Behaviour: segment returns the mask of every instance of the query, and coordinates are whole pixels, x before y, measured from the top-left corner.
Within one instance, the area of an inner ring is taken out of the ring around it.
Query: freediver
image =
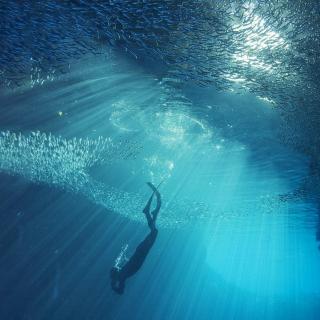
[[[125,286],[125,281],[130,277],[134,275],[142,266],[144,261],[155,241],[158,233],[155,223],[161,206],[161,197],[159,192],[155,186],[152,183],[148,182],[148,186],[153,190],[153,192],[148,201],[143,211],[146,217],[150,231],[150,232],[143,241],[139,244],[131,258],[126,262],[122,268],[114,267],[110,270],[111,286],[114,291],[119,294],[123,294]],[[154,194],[156,195],[157,203],[156,207],[150,214],[150,209]]]

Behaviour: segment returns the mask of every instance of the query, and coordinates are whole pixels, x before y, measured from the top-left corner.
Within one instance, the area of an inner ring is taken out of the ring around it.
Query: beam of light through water
[[[309,22],[318,23],[316,12],[303,16],[310,4],[286,1],[196,1],[143,2],[127,0],[101,3],[85,1],[62,2],[51,0],[32,3],[9,2],[4,6],[3,49],[0,55],[1,110],[0,123],[0,171],[2,182],[0,250],[0,281],[4,283],[0,316],[7,320],[14,313],[17,319],[83,319],[128,319],[128,309],[133,319],[277,319],[292,319],[306,315],[311,319],[319,305],[319,226],[318,109],[317,53],[318,29],[310,27]],[[130,254],[148,230],[142,210],[150,194],[146,180],[159,185],[164,204],[158,217],[159,237],[141,272],[131,279],[125,296],[117,301],[109,290],[108,267]]]

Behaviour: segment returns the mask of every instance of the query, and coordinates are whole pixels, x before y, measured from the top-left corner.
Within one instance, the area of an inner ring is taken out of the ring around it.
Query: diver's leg
[[[150,212],[150,208],[154,194],[154,192],[153,192],[148,201],[144,209],[143,210],[144,213],[148,212],[148,213]]]
[[[148,225],[151,231],[153,231],[155,227],[154,225],[154,221],[150,214],[150,209],[153,197],[155,192],[153,190],[153,192],[148,201],[146,205],[143,210],[143,212],[145,215],[148,222]],[[148,182],[149,187],[150,186],[150,182]]]
[[[148,184],[150,187],[154,192],[153,194],[155,194],[157,199],[157,203],[156,207],[151,213],[153,220],[154,224],[155,224],[157,217],[161,207],[161,196],[159,192],[155,186],[152,183],[148,182]]]
[[[155,226],[154,221],[149,212],[144,212],[145,215],[148,223],[148,225],[152,232],[154,230]]]
[[[144,209],[143,208],[143,213],[145,214],[148,224],[148,225],[151,230],[151,232],[154,228],[154,222],[150,214],[150,209],[154,194],[154,192],[153,192],[148,201]]]
[[[156,192],[157,202],[157,207],[151,212],[153,219],[154,223],[155,223],[159,212],[161,207],[161,197],[159,192]]]

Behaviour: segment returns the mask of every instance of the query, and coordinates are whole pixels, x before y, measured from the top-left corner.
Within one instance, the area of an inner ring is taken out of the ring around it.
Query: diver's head
[[[118,268],[114,267],[110,270],[111,285],[112,289],[117,293],[122,295],[124,293],[124,289],[125,285],[124,280],[119,279],[119,272]]]
[[[124,293],[125,283],[124,281],[120,281],[118,286],[115,288],[113,288],[114,291],[120,295],[122,295]]]
[[[119,271],[116,267],[112,267],[110,271],[110,277],[112,282],[114,282],[118,280]]]

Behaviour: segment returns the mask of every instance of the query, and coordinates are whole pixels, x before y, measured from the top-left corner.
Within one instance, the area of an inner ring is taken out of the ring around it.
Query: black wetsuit
[[[134,253],[131,257],[126,263],[120,270],[114,271],[117,273],[116,277],[116,281],[113,281],[112,285],[112,289],[118,293],[122,294],[124,290],[125,284],[126,279],[130,277],[136,273],[140,269],[144,262],[146,257],[148,254],[156,239],[158,232],[156,228],[149,233],[143,241],[139,244]]]
[[[156,219],[161,206],[161,198],[159,193],[155,187],[149,183],[148,184],[154,191],[147,204],[143,211],[145,215],[148,222],[148,225],[151,231],[145,238],[137,247],[134,253],[131,257],[121,269],[116,268],[112,268],[110,273],[111,279],[111,286],[114,291],[120,294],[124,292],[125,283],[126,279],[130,277],[136,273],[140,269],[144,262],[146,257],[147,256],[157,237],[158,231],[155,226]],[[154,209],[150,215],[150,208],[152,200],[154,194],[156,194],[157,200],[157,206],[155,210]]]

